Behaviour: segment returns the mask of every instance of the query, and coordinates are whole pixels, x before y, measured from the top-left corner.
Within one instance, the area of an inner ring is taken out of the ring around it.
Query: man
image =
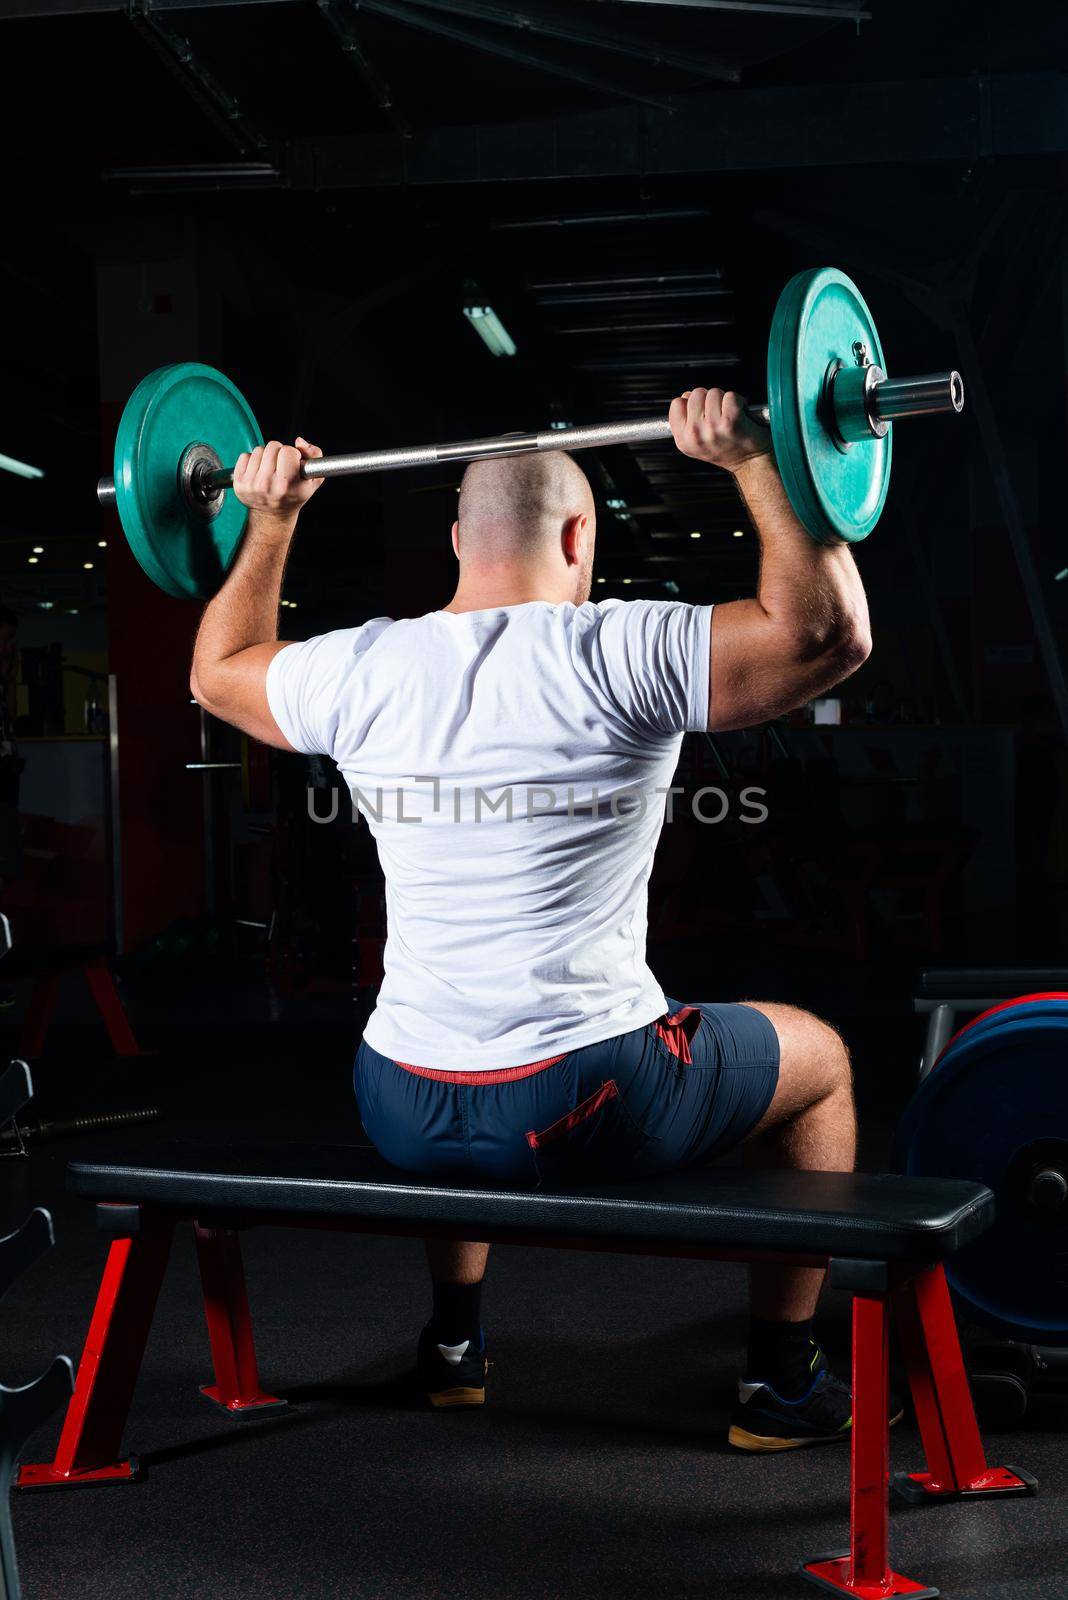
[[[319,485],[297,475],[314,446],[269,444],[238,460],[233,487],[251,513],[240,557],[201,621],[191,690],[206,709],[276,747],[333,756],[375,833],[387,888],[385,979],[356,1062],[356,1092],[364,1127],[384,1157],[404,1169],[545,1185],[653,1173],[718,1156],[741,1144],[753,1164],[851,1170],[855,1139],[850,1063],[837,1032],[808,1014],[774,1002],[680,1007],[667,999],[645,963],[646,886],[684,731],[746,727],[800,705],[845,678],[869,653],[866,598],[848,545],[817,545],[794,516],[770,451],[770,435],[747,419],[739,396],[698,388],[673,401],[669,418],[680,451],[734,474],[761,539],[758,596],[713,608],[666,602],[589,603],[596,517],[588,480],[563,452],[474,462],[465,471],[452,541],[459,563],[458,589],[446,609],[408,622],[383,619],[293,645],[275,638],[281,580],[298,513]],[[852,1415],[849,1388],[831,1375],[810,1332],[822,1276],[816,1269],[753,1266],[748,1363],[729,1437],[740,1448],[773,1450],[845,1435]],[[480,1404],[486,1367],[478,1301],[488,1246],[428,1241],[434,1311],[418,1348],[421,1379],[434,1405]]]

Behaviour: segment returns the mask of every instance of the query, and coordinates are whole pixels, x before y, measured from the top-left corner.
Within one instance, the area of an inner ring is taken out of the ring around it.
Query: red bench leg
[[[201,1386],[201,1391],[231,1417],[266,1410],[285,1410],[288,1402],[265,1392],[260,1383],[238,1233],[196,1225],[196,1241],[216,1383]]]
[[[82,970],[100,1015],[104,1023],[113,1049],[119,1057],[140,1056],[141,1051],[127,1016],[106,960],[101,958],[85,965]]]
[[[939,1592],[890,1570],[888,1553],[889,1391],[889,1306],[887,1298],[857,1295],[853,1299],[853,1419],[851,1443],[851,1493],[850,1548],[847,1552],[821,1557],[803,1564],[802,1573],[812,1581],[832,1593],[854,1596],[861,1600],[886,1600],[898,1596],[909,1596],[916,1600],[931,1600]]]
[[[1038,1487],[1034,1478],[1016,1468],[988,1466],[980,1436],[958,1336],[952,1303],[942,1266],[929,1267],[893,1290],[893,1306],[928,1468],[927,1472],[895,1474],[894,1490],[911,1504],[985,1496],[1031,1494]]]
[[[54,1011],[60,976],[57,972],[46,972],[35,977],[26,1016],[23,1023],[19,1043],[19,1055],[32,1060],[41,1054]]]
[[[52,1462],[21,1465],[15,1481],[20,1489],[51,1488],[133,1481],[141,1475],[137,1458],[118,1459],[122,1437],[170,1250],[174,1225],[169,1219],[145,1218],[139,1237],[118,1239],[111,1245],[71,1399],[55,1457]]]

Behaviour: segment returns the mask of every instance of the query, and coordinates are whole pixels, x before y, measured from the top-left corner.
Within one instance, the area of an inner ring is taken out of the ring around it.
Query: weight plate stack
[[[907,1108],[897,1135],[898,1169],[918,1175],[967,1178],[987,1185],[997,1197],[994,1226],[947,1263],[947,1277],[966,1314],[1010,1339],[1046,1346],[1068,1345],[1068,994],[1032,995],[993,1009],[966,1026],[951,1041]]]
[[[131,551],[147,575],[169,594],[181,598],[203,598],[217,592],[232,563],[246,523],[246,509],[229,490],[222,495],[213,517],[186,494],[180,480],[181,467],[190,445],[208,446],[222,464],[232,465],[240,454],[264,443],[255,416],[240,392],[221,372],[200,363],[179,363],[156,370],[140,383],[124,409],[116,439],[114,465],[116,505]]]
[[[837,365],[856,366],[855,345],[865,345],[871,363],[885,370],[881,344],[872,316],[858,288],[845,274],[831,267],[799,272],[783,289],[774,312],[768,348],[768,397],[775,456],[790,500],[799,518],[817,540],[857,542],[870,534],[883,509],[889,484],[892,450],[892,427],[884,436],[845,445],[837,437],[832,421],[829,382]]]

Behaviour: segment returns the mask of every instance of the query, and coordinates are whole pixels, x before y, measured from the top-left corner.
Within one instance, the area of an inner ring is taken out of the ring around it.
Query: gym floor
[[[727,1592],[741,1600],[805,1592],[793,1574],[801,1559],[843,1548],[848,1528],[848,1457],[844,1446],[757,1458],[728,1452],[723,1439],[745,1332],[745,1275],[735,1266],[499,1247],[492,1256],[484,1312],[493,1367],[490,1403],[482,1412],[431,1413],[411,1387],[414,1345],[429,1302],[420,1248],[416,1242],[274,1231],[245,1235],[245,1258],[264,1385],[292,1402],[289,1414],[238,1424],[220,1415],[197,1392],[211,1374],[191,1236],[176,1245],[132,1411],[127,1443],[147,1466],[146,1482],[128,1488],[14,1496],[14,1528],[26,1597],[124,1600],[150,1592],[175,1600],[211,1597],[514,1600],[570,1594],[589,1600]],[[347,1092],[352,1030],[331,1004],[268,1024],[254,992],[238,998],[221,973],[216,997],[207,985],[189,997],[187,1028],[145,1031],[158,1053],[120,1068],[94,1051],[95,1029],[74,1024],[59,1028],[37,1074],[41,1098],[71,1105],[91,1078],[117,1104],[163,1103],[167,1134],[205,1133],[204,1107],[214,1133],[361,1138]],[[1060,1600],[1068,1590],[1068,1484],[1062,1459],[1066,1414],[1050,1405],[1022,1433],[987,1437],[989,1459],[1025,1467],[1041,1480],[1038,1499],[893,1511],[890,1554],[897,1568],[959,1600]],[[78,1359],[106,1249],[87,1205],[63,1194],[65,1162],[104,1144],[53,1143],[3,1167],[6,1226],[37,1202],[54,1211],[58,1244],[10,1292],[3,1309],[6,1382],[28,1382],[60,1349]],[[866,1169],[883,1167],[919,1032],[914,1018],[870,1021],[846,1025],[856,1061]],[[821,1316],[823,1341],[843,1361],[849,1351],[846,1298],[828,1293]],[[893,1468],[921,1466],[916,1428],[907,1420],[893,1433]],[[59,1420],[33,1438],[24,1459],[47,1458]],[[131,1132],[107,1141],[108,1148],[134,1147],[145,1135]]]

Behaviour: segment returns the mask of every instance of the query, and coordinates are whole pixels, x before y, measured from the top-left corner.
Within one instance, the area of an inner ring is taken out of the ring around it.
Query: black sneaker
[[[814,1379],[805,1394],[795,1401],[783,1400],[770,1385],[760,1381],[738,1380],[738,1403],[732,1416],[727,1442],[736,1449],[752,1452],[776,1452],[850,1437],[852,1421],[852,1393],[849,1384],[836,1377],[825,1364],[822,1350],[813,1357]],[[890,1397],[890,1426],[899,1421],[904,1412],[895,1396]]]
[[[439,1408],[473,1407],[485,1402],[485,1381],[488,1368],[484,1335],[480,1329],[477,1349],[470,1340],[451,1346],[435,1341],[429,1323],[421,1332],[417,1361],[419,1381],[432,1406]]]

